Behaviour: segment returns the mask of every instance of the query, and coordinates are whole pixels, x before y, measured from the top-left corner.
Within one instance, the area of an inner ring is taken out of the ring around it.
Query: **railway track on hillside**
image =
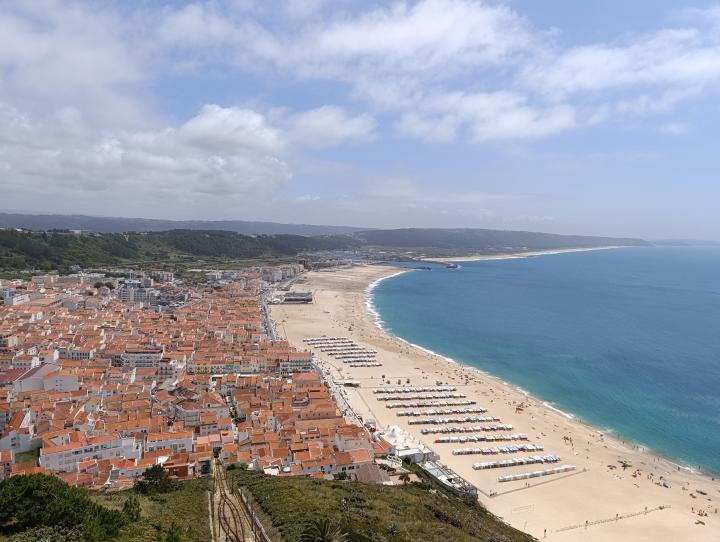
[[[230,491],[228,487],[226,473],[219,460],[215,460],[213,464],[215,483],[215,504],[218,527],[217,534],[217,538],[218,542],[255,542],[255,536],[250,527],[250,523],[245,512]]]

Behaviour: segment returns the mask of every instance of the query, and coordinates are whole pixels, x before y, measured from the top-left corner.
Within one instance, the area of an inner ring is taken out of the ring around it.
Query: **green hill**
[[[0,269],[38,269],[49,270],[66,268],[73,265],[88,266],[130,263],[147,261],[158,262],[170,262],[199,257],[212,258],[247,259],[291,257],[305,251],[329,250],[359,246],[361,242],[346,236],[318,236],[312,237],[282,234],[278,235],[249,236],[229,231],[191,230],[172,230],[163,232],[131,233],[124,234],[114,233],[79,234],[64,231],[31,232],[7,229],[0,231]]]
[[[248,490],[265,519],[265,524],[272,524],[272,529],[286,542],[299,542],[310,521],[327,520],[346,536],[347,542],[384,542],[388,541],[407,542],[529,542],[535,539],[507,525],[495,517],[477,503],[468,503],[448,494],[428,480],[401,486],[387,486],[345,481],[327,481],[303,478],[273,477],[250,471],[232,471],[229,479]]]
[[[95,502],[86,490],[70,486],[58,478],[41,474],[37,474],[30,476],[14,476],[5,480],[0,483],[0,536],[21,542],[46,539],[69,541],[81,540],[91,542],[97,542],[114,539],[128,522],[127,516],[120,511],[103,506]]]
[[[63,270],[75,265],[83,267],[130,264],[174,264],[202,259],[247,260],[290,258],[306,252],[330,250],[366,249],[384,253],[390,249],[400,253],[419,250],[431,255],[462,255],[470,253],[492,253],[516,251],[608,246],[612,245],[641,246],[650,244],[640,239],[576,236],[529,232],[474,229],[417,229],[369,230],[347,235],[319,235],[311,236],[284,234],[250,236],[232,231],[185,229],[158,231],[118,233],[76,233],[66,230],[32,231],[0,228],[0,270]]]
[[[435,229],[409,228],[408,229],[374,230],[356,232],[353,236],[368,245],[409,249],[412,248],[443,249],[455,251],[469,251],[536,250],[570,248],[584,248],[604,246],[641,246],[650,244],[642,239],[565,235],[535,232],[498,230],[467,228],[459,229]]]
[[[70,486],[58,478],[41,474],[29,476],[14,476],[0,483],[0,541],[5,542],[152,542],[173,540],[181,542],[209,542],[211,532],[208,505],[208,492],[211,487],[211,479],[207,477],[178,483],[173,490],[162,494],[143,495],[131,489],[118,492],[93,492]],[[137,507],[137,514],[131,514],[132,507],[127,505],[134,500]]]

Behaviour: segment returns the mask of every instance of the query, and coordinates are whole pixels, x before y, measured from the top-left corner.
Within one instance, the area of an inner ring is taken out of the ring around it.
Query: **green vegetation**
[[[0,532],[6,535],[16,534],[15,539],[23,540],[27,539],[36,540],[44,532],[53,539],[62,540],[79,540],[97,542],[113,539],[129,519],[120,511],[111,509],[94,502],[87,491],[70,486],[58,478],[41,474],[30,476],[14,476],[0,483]]]
[[[375,230],[356,232],[354,237],[371,246],[402,248],[413,248],[444,249],[458,252],[479,251],[502,251],[526,249],[531,250],[538,250],[562,248],[577,248],[624,245],[629,246],[640,246],[650,244],[645,241],[638,239],[562,235],[534,232],[512,231],[467,228],[459,229],[429,229],[414,228],[410,229]]]
[[[135,490],[144,495],[148,495],[168,493],[178,488],[178,482],[172,479],[162,465],[156,464],[144,471],[143,478],[136,483]]]
[[[111,290],[115,288],[115,285],[111,282],[107,282],[103,283],[102,281],[98,281],[93,284],[94,288],[98,289],[104,287],[111,289]]]
[[[307,522],[298,542],[343,542],[347,540],[347,533],[344,533],[337,525],[333,525],[328,519],[319,519]]]
[[[116,510],[122,511],[131,519],[119,531],[112,542],[206,542],[211,541],[208,504],[208,494],[211,482],[209,478],[199,478],[194,480],[174,482],[174,489],[168,493],[145,495],[133,490],[118,492],[93,494],[92,498],[98,504]],[[138,519],[132,519],[136,513],[140,513]]]
[[[131,521],[138,521],[141,517],[141,506],[139,498],[135,495],[130,495],[127,499],[123,504],[122,511],[125,516]]]
[[[211,481],[207,478],[173,483],[173,491],[161,494],[144,495],[134,490],[111,493],[95,493],[70,486],[56,477],[39,474],[30,476],[15,476],[0,483],[0,540],[15,542],[35,542],[41,540],[48,542],[205,542],[210,540],[208,497]]]
[[[38,460],[40,452],[40,447],[29,450],[29,451],[25,452],[19,452],[15,454],[15,463],[21,463],[32,462],[36,464]]]
[[[295,258],[300,253],[332,250],[365,249],[385,258],[405,258],[410,251],[435,256],[445,256],[472,253],[500,253],[512,251],[591,247],[617,245],[640,246],[650,244],[639,239],[575,236],[528,232],[475,229],[408,229],[360,231],[347,235],[308,236],[284,234],[249,236],[231,231],[184,229],[138,233],[76,233],[66,230],[52,230],[37,232],[0,229],[0,272],[12,275],[31,269],[66,272],[74,266],[85,268],[113,265],[128,266],[154,266],[170,268],[180,273],[185,268],[206,265],[216,268],[238,267]]]
[[[296,235],[277,235],[253,237],[227,231],[175,230],[160,232],[119,234],[115,233],[97,234],[77,234],[65,231],[30,232],[13,230],[0,230],[0,270],[37,269],[45,270],[66,269],[74,265],[83,267],[113,264],[127,264],[149,262],[177,263],[202,257],[231,259],[235,260],[268,258],[291,257],[305,251],[341,249],[356,246],[361,243],[346,236],[307,237]]]
[[[419,483],[409,483],[402,486],[384,486],[345,481],[328,481],[300,478],[270,477],[256,472],[235,470],[227,475],[232,482],[245,487],[250,493],[269,524],[288,542],[331,541],[366,542],[384,541],[463,542],[491,541],[498,542],[530,542],[533,538],[506,525],[476,503],[462,502],[425,478]]]
[[[196,266],[203,261],[221,269],[225,262],[237,266],[239,262],[256,263],[294,257],[305,252],[366,248],[370,250],[380,249],[386,257],[388,248],[399,250],[398,258],[410,250],[441,256],[454,254],[507,252],[514,250],[533,250],[621,245],[648,245],[645,240],[576,236],[528,232],[475,229],[408,229],[360,231],[347,235],[308,236],[285,234],[250,236],[231,231],[186,229],[162,231],[119,233],[76,233],[66,230],[52,230],[37,232],[0,229],[0,271],[10,272],[29,269],[66,271],[73,266],[87,267],[110,265],[163,265],[177,269],[191,263]]]

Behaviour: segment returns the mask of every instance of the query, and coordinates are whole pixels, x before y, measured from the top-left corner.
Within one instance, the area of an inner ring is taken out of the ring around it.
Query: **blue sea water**
[[[380,282],[372,291],[373,303],[386,329],[403,339],[493,374],[572,414],[593,425],[650,448],[682,464],[720,475],[720,249],[647,247],[558,254],[516,259],[464,262],[459,269],[414,270]]]

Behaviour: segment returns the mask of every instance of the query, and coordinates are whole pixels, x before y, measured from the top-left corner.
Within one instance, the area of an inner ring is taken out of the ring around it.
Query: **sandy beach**
[[[279,332],[297,347],[304,348],[303,338],[326,335],[348,337],[361,345],[377,351],[377,358],[384,366],[373,368],[351,368],[315,349],[316,356],[331,368],[337,379],[356,379],[362,386],[346,390],[350,404],[359,415],[377,420],[380,429],[397,425],[437,452],[444,463],[478,487],[482,504],[510,524],[541,539],[564,541],[720,541],[720,483],[706,476],[680,469],[672,463],[589,427],[494,377],[417,348],[388,334],[379,328],[367,305],[367,288],[373,282],[399,272],[399,268],[360,265],[349,268],[307,273],[292,287],[296,290],[311,290],[314,295],[314,303],[306,305],[273,305],[270,312]],[[508,456],[452,455],[452,448],[495,444],[437,444],[434,435],[421,435],[421,426],[407,424],[410,418],[397,416],[397,409],[388,409],[373,392],[373,388],[390,385],[431,386],[441,381],[488,409],[488,413],[513,426],[513,432],[528,433],[528,442],[543,444],[545,453],[561,455],[560,465],[570,464],[578,466],[574,473],[535,478],[528,481],[498,482],[498,476],[536,470],[533,466],[478,470],[471,468],[475,462],[503,459]],[[656,484],[661,478],[672,487],[668,488]],[[622,469],[620,460],[630,463],[633,467]],[[697,516],[698,509],[709,513],[706,517]]]
[[[487,254],[467,255],[452,257],[426,258],[427,261],[442,262],[465,262],[485,260],[494,260],[511,259],[567,253],[583,252],[624,248],[623,246],[605,246],[601,247],[570,248],[564,249],[542,250],[515,252],[496,254]]]

